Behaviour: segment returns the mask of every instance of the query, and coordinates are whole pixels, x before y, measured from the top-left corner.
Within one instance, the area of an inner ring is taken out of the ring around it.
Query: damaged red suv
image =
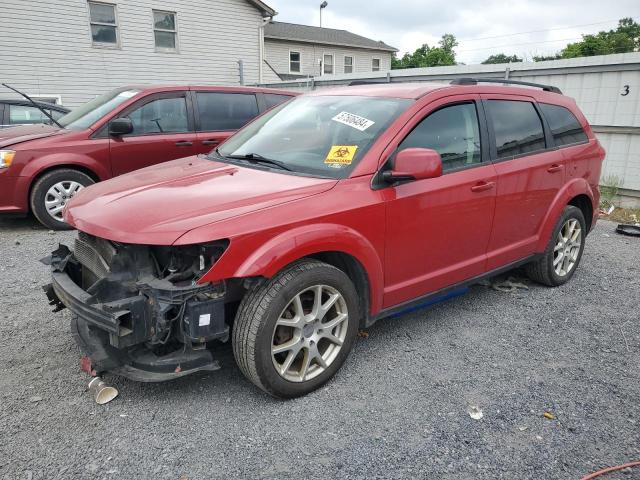
[[[358,330],[384,317],[448,298],[472,282],[524,264],[532,280],[554,287],[569,281],[580,262],[587,234],[594,226],[599,196],[598,183],[604,151],[575,102],[553,87],[538,85],[492,85],[480,79],[462,79],[447,85],[425,84],[367,85],[323,90],[298,97],[259,117],[209,155],[189,157],[131,173],[84,189],[68,204],[63,218],[80,231],[72,249],[61,245],[49,259],[54,280],[45,289],[53,306],[72,310],[72,331],[97,373],[109,372],[141,381],[160,381],[218,367],[217,354],[222,342],[231,342],[238,367],[252,383],[272,395],[286,398],[306,394],[329,380],[346,360]]]

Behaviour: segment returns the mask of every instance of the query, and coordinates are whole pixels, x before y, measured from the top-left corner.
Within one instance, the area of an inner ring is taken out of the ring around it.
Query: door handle
[[[217,145],[221,142],[218,140],[203,140],[202,143],[204,145]]]
[[[194,144],[190,141],[179,141],[174,144],[177,146],[191,146]]]
[[[471,191],[474,192],[481,192],[489,190],[493,188],[495,184],[496,183],[492,182],[483,181],[471,187]]]
[[[552,164],[547,170],[547,172],[551,173],[555,173],[561,171],[563,167],[562,165],[556,164]]]

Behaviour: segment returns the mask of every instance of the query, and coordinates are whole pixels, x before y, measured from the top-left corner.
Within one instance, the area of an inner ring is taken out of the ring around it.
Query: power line
[[[508,37],[527,34],[563,30],[574,28],[590,26],[598,25],[615,22],[619,22],[619,19],[614,19],[605,21],[593,23],[568,26],[564,27],[560,27],[549,29],[536,30],[532,31],[520,32],[509,34],[500,35],[484,37],[459,39],[459,41],[474,41],[490,39]]]
[[[577,41],[581,40],[581,37],[573,37],[571,38],[543,41],[528,42],[524,43],[503,45],[496,45],[494,46],[462,50],[456,50],[456,53],[471,52],[473,51],[486,50],[497,48],[509,48],[519,46],[536,44],[547,43],[561,42],[572,41]]]

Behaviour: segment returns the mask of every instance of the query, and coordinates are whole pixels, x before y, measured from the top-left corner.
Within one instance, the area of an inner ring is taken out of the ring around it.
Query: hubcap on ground
[[[343,297],[335,288],[325,285],[316,285],[305,289],[294,296],[279,316],[274,331],[271,349],[273,364],[280,376],[292,382],[300,382],[310,380],[325,371],[335,360],[341,349],[346,337],[348,326],[348,313],[346,303]]]
[[[48,190],[45,196],[45,206],[47,211],[51,217],[58,221],[63,221],[62,216],[63,209],[66,204],[76,193],[80,191],[84,187],[80,183],[73,181],[63,181],[55,184]]]
[[[579,221],[575,219],[569,219],[563,225],[559,232],[556,240],[556,244],[554,248],[554,258],[553,265],[555,272],[558,276],[563,277],[570,273],[576,265],[582,242],[582,232]]]

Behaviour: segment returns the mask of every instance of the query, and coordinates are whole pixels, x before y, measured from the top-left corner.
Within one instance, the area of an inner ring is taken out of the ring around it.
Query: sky
[[[455,35],[460,44],[456,49],[457,61],[469,64],[479,63],[493,53],[515,54],[526,59],[536,55],[555,53],[568,43],[581,39],[580,35],[615,28],[619,18],[631,17],[640,22],[640,0],[565,0],[561,1],[541,0],[497,1],[458,0],[454,1],[418,0],[371,1],[357,0],[328,0],[328,5],[322,12],[322,27],[344,29],[375,40],[380,40],[399,49],[399,56],[408,51],[412,52],[424,43],[435,46],[443,34],[450,33]],[[319,26],[319,0],[265,0],[279,13],[273,20]]]

